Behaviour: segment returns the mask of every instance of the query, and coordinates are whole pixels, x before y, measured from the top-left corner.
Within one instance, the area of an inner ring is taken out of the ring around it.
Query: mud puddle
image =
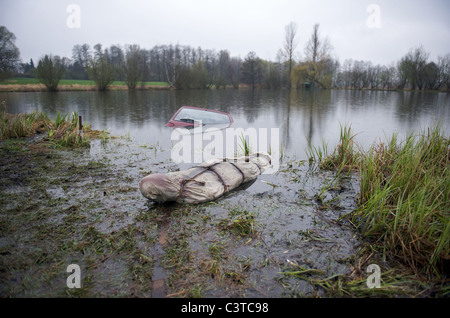
[[[352,175],[333,182],[335,173],[319,171],[298,158],[283,157],[281,169],[273,175],[261,175],[256,181],[213,202],[198,205],[158,204],[149,202],[139,193],[138,180],[150,173],[174,171],[190,166],[174,164],[170,159],[170,150],[118,138],[107,142],[93,141],[89,150],[59,150],[41,149],[24,140],[1,143],[0,230],[0,296],[5,297],[68,297],[303,297],[326,296],[326,290],[311,282],[313,278],[324,279],[350,273],[360,244],[351,226],[338,218],[354,209],[358,181]],[[67,288],[67,266],[75,263],[81,268],[81,288]]]

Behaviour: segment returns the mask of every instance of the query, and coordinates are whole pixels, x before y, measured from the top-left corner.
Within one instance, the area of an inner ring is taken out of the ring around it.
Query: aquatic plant
[[[245,138],[244,134],[242,133],[240,137],[239,137],[241,142],[239,146],[244,156],[249,156],[251,152],[250,144]]]
[[[255,235],[257,232],[257,225],[256,216],[254,212],[250,212],[237,206],[232,208],[229,212],[229,219],[224,219],[219,223],[219,227],[223,230],[227,230],[234,234],[242,237]]]
[[[340,124],[340,136],[338,145],[335,148],[333,154],[328,154],[328,146],[322,139],[322,145],[318,147],[313,146],[309,140],[307,140],[308,144],[307,153],[310,161],[314,161],[318,162],[321,169],[328,170],[333,170],[348,171],[353,169],[357,163],[359,155],[359,153],[355,151],[355,145],[354,138],[356,135],[352,133],[351,126]]]
[[[45,113],[36,111],[28,114],[10,114],[6,112],[6,106],[4,100],[1,104],[3,109],[0,113],[0,140],[4,139],[17,138],[28,137],[32,136],[38,132],[42,132],[50,121]]]
[[[70,114],[61,115],[59,111],[58,112],[54,124],[49,125],[48,129],[49,139],[51,143],[54,147],[69,147],[74,148],[81,147],[85,147],[90,145],[90,141],[89,136],[84,136],[80,134],[86,126],[84,127],[79,127],[79,114],[75,111]]]
[[[328,157],[328,146],[326,142],[322,139],[322,143],[320,147],[312,145],[311,141],[307,138],[306,138],[308,146],[307,150],[306,148],[305,150],[305,154],[306,153],[310,162],[316,162],[320,164],[321,164],[324,159]]]
[[[42,133],[47,132],[47,136],[45,139],[51,147],[58,148],[70,148],[89,147],[91,138],[100,138],[103,143],[108,139],[109,135],[106,131],[98,132],[100,131],[91,130],[89,125],[85,124],[80,128],[79,115],[76,111],[69,114],[61,114],[59,110],[54,121],[50,120],[47,114],[41,111],[34,111],[30,113],[18,114],[10,114],[6,112],[6,107],[3,101],[2,105],[5,109],[0,114],[0,140],[7,139],[29,137],[33,136],[37,133]]]
[[[358,171],[360,179],[360,192],[358,200],[359,206],[357,210],[348,215],[351,221],[364,236],[372,240],[377,248],[383,253],[400,259],[417,271],[424,271],[430,274],[438,274],[448,265],[450,252],[450,140],[444,134],[439,124],[416,135],[411,134],[403,141],[399,141],[396,133],[385,143],[376,144],[366,151],[359,151],[349,125],[341,126],[340,141],[333,153],[327,157],[323,157],[326,147],[316,148],[310,145],[309,152],[313,159],[318,160],[320,168],[336,170],[336,178],[340,177],[343,171]]]
[[[361,188],[359,200],[359,207],[352,217],[364,235],[373,239],[382,246],[384,252],[402,259],[414,269],[423,269],[429,273],[438,273],[440,268],[449,263],[450,247],[450,140],[443,135],[442,128],[438,125],[416,136],[410,135],[401,144],[395,134],[387,144],[382,143],[374,146],[362,157],[359,170],[361,178]]]

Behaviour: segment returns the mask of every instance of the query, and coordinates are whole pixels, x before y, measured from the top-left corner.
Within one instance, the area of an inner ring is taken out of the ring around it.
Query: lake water
[[[280,145],[284,154],[305,159],[305,150],[309,139],[315,145],[321,145],[323,139],[328,145],[328,151],[332,150],[338,141],[341,124],[350,124],[360,146],[367,147],[396,133],[401,137],[412,132],[419,132],[440,120],[446,133],[450,133],[450,94],[444,93],[338,90],[310,91],[262,90],[229,90],[146,91],[72,92],[49,93],[45,92],[7,93],[0,93],[0,101],[5,101],[8,111],[13,113],[30,112],[36,109],[45,111],[51,118],[55,118],[58,111],[65,113],[77,111],[92,128],[101,130],[106,129],[113,135],[125,135],[138,142],[170,149],[174,143],[171,139],[173,129],[165,125],[172,115],[180,106],[187,105],[216,109],[230,113],[235,121],[232,127],[246,129],[250,127],[271,129],[278,128]]]
[[[5,220],[16,219],[18,209],[22,203],[27,216],[32,212],[45,222],[33,222],[24,230],[18,227],[5,233],[11,238],[2,238],[3,250],[10,246],[12,255],[33,255],[30,251],[46,251],[53,246],[58,249],[47,259],[38,252],[39,267],[30,257],[30,267],[22,266],[7,277],[6,289],[27,295],[40,296],[41,288],[22,287],[23,276],[41,286],[51,286],[50,296],[66,295],[66,277],[50,284],[45,274],[45,284],[38,280],[47,265],[50,272],[68,265],[53,255],[61,255],[66,260],[78,259],[82,264],[95,264],[82,268],[87,297],[105,297],[129,295],[136,297],[149,297],[149,284],[135,278],[136,255],[147,255],[155,261],[148,267],[153,282],[169,281],[167,293],[177,295],[181,291],[201,285],[204,297],[322,297],[314,284],[285,273],[298,269],[296,264],[324,272],[314,277],[327,279],[352,272],[356,261],[362,254],[360,240],[352,225],[340,218],[356,209],[358,182],[356,176],[347,176],[330,186],[336,175],[331,171],[314,171],[306,161],[307,139],[318,146],[325,140],[331,152],[339,138],[340,124],[351,124],[359,145],[366,147],[396,132],[400,137],[412,132],[418,132],[440,120],[446,133],[450,133],[450,93],[430,93],[328,90],[324,91],[218,90],[191,90],[187,91],[136,91],[32,93],[0,93],[0,101],[6,101],[7,111],[15,113],[42,110],[54,119],[58,111],[65,113],[76,111],[95,129],[107,129],[114,135],[126,135],[132,139],[114,139],[104,144],[97,140],[93,141],[89,150],[71,152],[64,151],[52,161],[40,160],[28,166],[28,156],[13,152],[13,160],[6,159],[3,174],[16,180],[31,178],[29,169],[33,168],[46,185],[15,186],[0,193],[5,198],[1,210]],[[234,121],[232,128],[278,129],[281,146],[287,157],[278,173],[259,176],[255,182],[217,199],[215,203],[192,206],[152,204],[142,197],[138,188],[138,180],[149,173],[164,173],[186,168],[171,161],[172,129],[164,125],[181,105],[208,107],[232,113]],[[121,247],[113,249],[111,257],[89,249],[83,239],[95,230],[112,242],[124,233],[136,243],[132,253]],[[236,211],[249,213],[255,221],[256,235],[241,237],[232,233],[227,225]],[[212,260],[211,248],[216,246],[226,255],[220,258],[219,267],[231,275],[213,279],[206,269]],[[59,242],[53,235],[43,236],[41,231],[51,224],[57,227],[70,225],[70,237]],[[167,251],[181,251],[179,259],[190,256],[174,268],[163,263]],[[161,292],[152,282],[151,295],[165,296],[166,291]],[[86,246],[87,251],[82,258],[77,246]],[[74,214],[83,216],[76,222]],[[15,264],[8,264],[8,268],[14,269]],[[72,171],[86,171],[74,175]],[[54,164],[55,172],[48,168]],[[375,256],[369,262],[377,262]]]

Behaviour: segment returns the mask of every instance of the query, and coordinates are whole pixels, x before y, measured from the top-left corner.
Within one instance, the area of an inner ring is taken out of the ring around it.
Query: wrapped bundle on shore
[[[188,203],[192,204],[211,201],[236,188],[243,184],[254,180],[271,165],[271,159],[269,155],[258,153],[246,157],[215,159],[210,160],[184,171],[171,172],[166,174],[151,174],[140,180],[139,184],[142,195],[152,201],[161,202],[174,201],[180,203]]]

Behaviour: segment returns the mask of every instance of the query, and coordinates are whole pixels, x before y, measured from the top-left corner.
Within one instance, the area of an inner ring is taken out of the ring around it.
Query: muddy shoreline
[[[0,141],[0,234],[0,297],[287,297],[307,297],[426,296],[432,294],[433,286],[423,287],[424,282],[396,279],[398,270],[370,249],[370,245],[361,240],[350,223],[343,216],[355,209],[358,186],[357,175],[348,175],[332,188],[324,188],[334,177],[333,171],[320,171],[305,161],[294,158],[284,158],[279,172],[273,175],[261,175],[254,183],[209,203],[197,205],[157,204],[148,201],[139,193],[138,180],[149,173],[174,171],[183,168],[170,161],[170,149],[161,149],[152,145],[142,145],[123,137],[105,142],[94,140],[88,149],[57,150],[39,142],[39,137]],[[377,263],[387,276],[381,279],[389,284],[384,288],[371,289],[367,287],[367,265]],[[81,270],[81,288],[67,288],[67,266],[77,263]],[[237,231],[235,225],[250,225],[251,231]]]

